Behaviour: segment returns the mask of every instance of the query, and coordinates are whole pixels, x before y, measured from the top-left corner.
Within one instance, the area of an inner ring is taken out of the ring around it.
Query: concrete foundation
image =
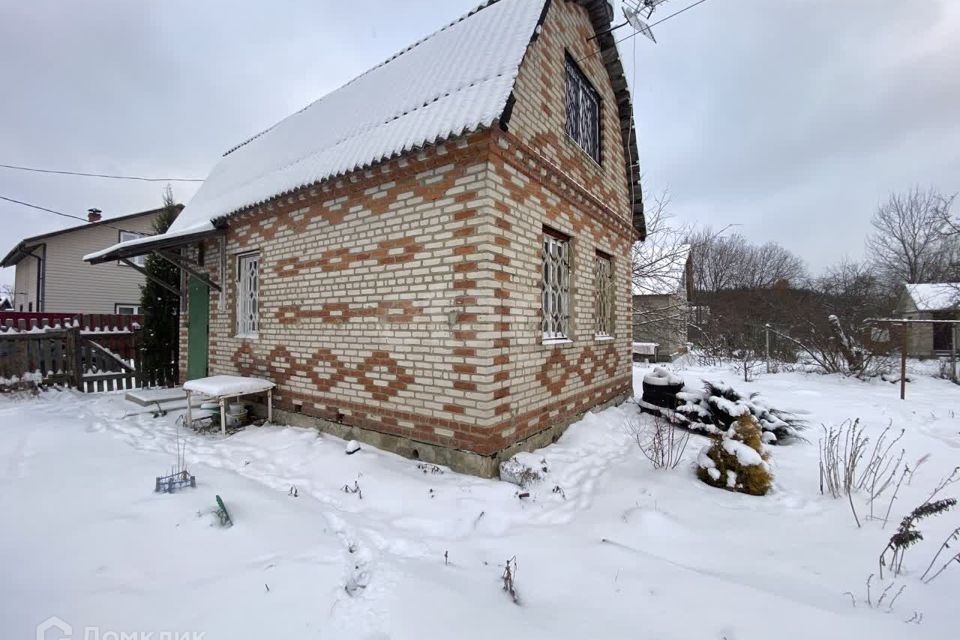
[[[449,448],[328,420],[299,413],[274,409],[274,423],[317,429],[345,440],[356,440],[383,450],[395,453],[408,458],[448,467],[454,471],[486,478],[499,477],[499,463],[520,452],[536,450],[557,441],[569,425],[580,420],[585,412],[574,415],[490,455],[484,455],[469,451]],[[623,394],[590,409],[594,411],[621,404],[628,399],[629,394]],[[255,411],[259,417],[265,417],[265,406],[255,405]]]

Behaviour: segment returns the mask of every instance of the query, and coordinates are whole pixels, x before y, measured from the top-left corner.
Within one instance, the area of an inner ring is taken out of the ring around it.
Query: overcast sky
[[[947,192],[960,191],[960,4],[952,0],[711,0],[655,28],[658,45],[641,37],[622,43],[628,75],[635,76],[634,101],[646,193],[670,191],[672,212],[682,221],[731,226],[754,241],[776,240],[799,254],[816,270],[844,256],[860,258],[871,213],[890,191],[928,184]],[[203,178],[224,151],[340,85],[471,8],[478,0],[407,0],[399,2],[312,0],[250,1],[0,0],[0,163],[103,173]],[[0,168],[0,195],[79,215],[94,206],[110,217],[159,206],[163,184],[27,174]],[[0,254],[5,254],[20,238],[80,223],[0,201]],[[188,202],[196,184],[173,183],[176,199]],[[654,19],[686,6],[691,0],[671,0],[660,7]],[[0,271],[0,284],[13,282],[13,269]]]

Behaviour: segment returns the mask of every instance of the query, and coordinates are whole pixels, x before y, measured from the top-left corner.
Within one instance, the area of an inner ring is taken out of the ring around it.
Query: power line
[[[647,27],[651,28],[660,24],[697,6],[707,1],[708,0],[698,0],[686,7],[666,16],[658,21],[652,23]],[[618,40],[616,40],[614,44],[618,44],[636,36],[642,32],[636,31]],[[584,60],[586,60],[602,53],[602,49],[599,49],[594,53],[589,54],[577,60],[578,63]]]
[[[130,176],[81,172],[61,170],[46,169],[6,164],[0,164],[0,167],[10,169],[39,173],[90,177],[151,182],[203,182],[203,179],[180,178]]]
[[[87,218],[58,211],[37,205],[25,202],[4,196],[0,195],[0,199],[9,202],[42,211],[54,214],[63,217],[75,219],[84,222],[90,222]],[[112,225],[107,222],[99,222],[104,226],[128,233],[136,233],[138,236],[143,234],[139,232],[134,232],[118,227]]]

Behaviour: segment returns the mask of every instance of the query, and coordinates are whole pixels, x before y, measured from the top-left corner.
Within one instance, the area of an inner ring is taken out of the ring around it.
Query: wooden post
[[[67,350],[66,361],[64,365],[65,373],[69,372],[72,385],[79,391],[84,391],[82,386],[83,382],[83,374],[81,360],[81,346],[80,329],[77,325],[68,329],[67,338]]]
[[[908,343],[908,339],[909,323],[902,323],[903,330],[901,356],[900,379],[900,399],[905,401],[906,379],[906,366]]]
[[[765,347],[766,367],[766,371],[768,375],[771,371],[770,368],[770,324],[766,322],[765,327]]]
[[[272,425],[272,389],[269,389],[267,393],[268,393],[268,418],[267,422]]]
[[[950,359],[951,367],[951,379],[954,383],[958,382],[957,363],[957,339],[958,337],[957,324],[950,325],[952,329],[951,340],[951,355]]]

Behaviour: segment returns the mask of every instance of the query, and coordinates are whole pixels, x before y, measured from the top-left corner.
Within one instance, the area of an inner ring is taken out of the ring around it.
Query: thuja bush
[[[749,415],[744,415],[739,417],[733,426],[711,445],[703,448],[698,457],[698,476],[700,480],[712,486],[736,492],[759,496],[766,495],[772,486],[772,476],[768,463],[769,456],[764,449],[760,427],[755,418]]]

